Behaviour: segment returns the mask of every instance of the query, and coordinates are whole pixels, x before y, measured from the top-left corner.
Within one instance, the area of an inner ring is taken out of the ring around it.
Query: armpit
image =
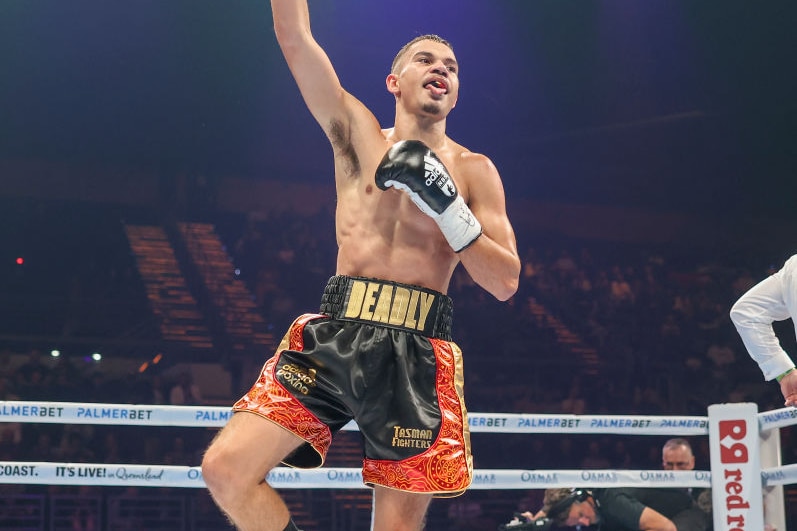
[[[351,131],[344,126],[339,120],[334,120],[330,123],[329,132],[329,138],[335,152],[335,157],[341,157],[345,162],[344,166],[346,171],[350,176],[359,175],[361,170],[359,159],[351,140]]]

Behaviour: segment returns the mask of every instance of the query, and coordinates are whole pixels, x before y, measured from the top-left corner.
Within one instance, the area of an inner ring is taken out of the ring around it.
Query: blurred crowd
[[[456,271],[449,292],[454,301],[454,338],[465,352],[465,392],[470,412],[678,415],[705,415],[707,406],[719,402],[755,401],[761,411],[781,407],[782,401],[776,385],[764,382],[754,362],[750,360],[727,315],[734,300],[778,265],[773,257],[743,256],[730,250],[698,249],[547,237],[525,237],[522,227],[517,228],[523,268],[519,292],[508,302],[500,304],[473,283],[461,268]],[[228,215],[215,225],[241,278],[248,284],[258,308],[279,335],[298,314],[317,311],[323,286],[336,267],[332,212],[320,212],[310,217],[284,212],[243,218]],[[67,357],[52,359],[37,346],[13,346],[0,353],[0,400],[40,400],[119,403],[202,404],[204,394],[187,373],[166,375],[154,369],[111,378],[96,365]],[[197,465],[213,430],[4,423],[0,425],[0,460]],[[658,437],[588,436],[472,436],[477,468],[659,468],[661,441]],[[108,285],[121,286],[126,294],[137,281],[128,259],[118,267],[93,267],[85,278],[98,285],[106,273]],[[791,431],[783,430],[784,463],[797,462],[797,444],[790,444]],[[693,440],[699,468],[709,467],[707,440]],[[227,398],[231,404],[249,386],[248,379]],[[76,312],[68,322],[72,329],[86,328]],[[786,340],[786,351],[793,350],[793,332],[784,327]],[[21,366],[8,361],[24,353]],[[79,281],[72,291],[86,294]]]

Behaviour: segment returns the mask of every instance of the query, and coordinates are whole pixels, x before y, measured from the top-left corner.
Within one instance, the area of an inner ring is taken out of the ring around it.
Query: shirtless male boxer
[[[276,37],[307,106],[328,137],[333,150],[337,196],[336,227],[338,250],[336,271],[322,297],[321,312],[297,317],[250,391],[233,406],[235,413],[208,448],[202,463],[203,477],[215,501],[240,530],[297,530],[278,494],[263,479],[279,463],[302,467],[320,467],[334,434],[352,418],[357,422],[364,441],[363,481],[374,488],[372,529],[378,531],[420,530],[432,496],[460,495],[472,482],[472,462],[463,392],[462,353],[451,339],[451,300],[445,295],[454,269],[461,262],[474,281],[499,300],[507,300],[517,291],[520,268],[514,233],[506,213],[503,186],[497,170],[487,157],[469,151],[446,136],[446,117],[457,102],[459,66],[450,44],[431,34],[414,39],[400,50],[386,79],[387,90],[395,97],[395,126],[383,130],[372,113],[342,87],[329,59],[311,34],[307,0],[271,0]]]

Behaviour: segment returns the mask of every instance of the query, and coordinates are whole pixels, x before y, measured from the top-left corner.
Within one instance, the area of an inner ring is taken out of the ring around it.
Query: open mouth
[[[432,80],[425,84],[425,88],[429,89],[436,95],[441,95],[446,94],[448,90],[446,85],[443,81],[439,80]]]

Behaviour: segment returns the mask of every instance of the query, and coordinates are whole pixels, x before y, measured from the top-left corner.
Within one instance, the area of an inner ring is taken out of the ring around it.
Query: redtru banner
[[[758,411],[755,403],[739,403],[710,405],[708,409],[711,462],[713,518],[715,531],[760,531],[764,529],[762,480],[760,462]]]

